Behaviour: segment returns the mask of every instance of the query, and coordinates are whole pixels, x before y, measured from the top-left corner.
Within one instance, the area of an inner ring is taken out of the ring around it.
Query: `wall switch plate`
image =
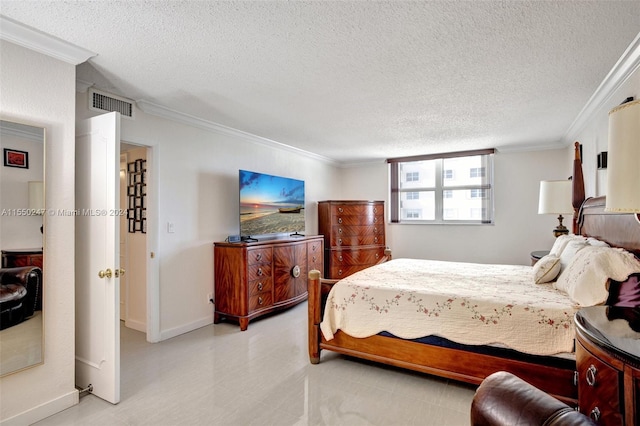
[[[168,222],[167,225],[167,232],[170,233],[175,233],[175,227],[173,222]]]

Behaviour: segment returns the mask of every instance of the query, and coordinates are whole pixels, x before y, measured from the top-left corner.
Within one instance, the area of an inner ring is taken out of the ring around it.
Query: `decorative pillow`
[[[551,282],[557,277],[560,272],[561,268],[560,258],[554,255],[549,254],[549,255],[544,256],[537,261],[533,267],[534,279],[535,284],[541,284]]]
[[[563,269],[554,286],[557,290],[564,291],[576,303],[582,306],[591,306],[604,303],[608,297],[607,284],[609,280],[624,281],[632,274],[640,272],[640,261],[631,253],[619,248],[594,247],[590,246],[580,249],[567,268]]]
[[[589,247],[585,240],[570,240],[566,245],[559,256],[560,257],[561,269],[563,271],[566,269],[571,261],[578,252],[584,248]]]
[[[609,295],[606,304],[611,306],[632,307],[640,307],[640,274],[631,274],[626,280],[621,282],[613,280],[610,282]]]
[[[557,237],[549,253],[556,256],[560,256],[562,252],[570,241],[585,241],[585,238],[579,235],[571,234],[561,235]]]
[[[610,245],[609,244],[605,242],[592,237],[588,237],[587,240],[586,240],[588,244],[592,246],[605,247],[610,247]]]

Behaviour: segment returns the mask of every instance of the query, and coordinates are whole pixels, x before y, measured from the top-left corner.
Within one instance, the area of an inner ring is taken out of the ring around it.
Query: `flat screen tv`
[[[291,236],[301,236],[305,229],[305,212],[304,208],[305,196],[304,181],[261,173],[243,170],[239,170],[239,192],[240,234],[243,240],[249,241],[261,236],[269,236],[287,234]]]

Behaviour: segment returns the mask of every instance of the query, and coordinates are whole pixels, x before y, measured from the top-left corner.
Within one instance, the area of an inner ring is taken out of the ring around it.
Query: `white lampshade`
[[[540,182],[539,205],[538,214],[566,214],[573,213],[572,196],[572,182],[569,180],[546,180]]]
[[[44,210],[44,181],[28,181],[29,201],[29,209],[38,210]]]
[[[640,99],[620,105],[609,112],[607,187],[605,211],[627,212],[631,213],[640,212]]]

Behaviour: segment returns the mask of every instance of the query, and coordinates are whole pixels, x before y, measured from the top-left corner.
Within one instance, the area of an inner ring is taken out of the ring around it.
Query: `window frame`
[[[495,149],[479,150],[395,158],[388,159],[390,178],[390,222],[404,224],[453,224],[460,225],[471,224],[494,225],[495,186],[493,168]],[[475,200],[486,200],[486,204],[482,205],[481,210],[486,211],[487,216],[477,220],[469,219],[461,220],[445,219],[444,209],[445,191],[469,190],[468,198]],[[482,179],[482,184],[472,184],[452,185],[445,183],[449,180],[444,178],[444,160],[450,158],[485,156],[482,167],[471,168],[469,174],[471,179],[471,169],[484,169],[484,176],[476,177]],[[401,218],[401,193],[414,192],[423,192],[425,191],[434,191],[435,197],[435,219],[424,219],[418,220]],[[438,159],[435,164],[436,168],[435,187],[418,188],[414,187],[401,189],[400,164],[405,163],[418,162]],[[471,197],[472,190],[482,190],[477,192],[485,193],[485,197]]]

